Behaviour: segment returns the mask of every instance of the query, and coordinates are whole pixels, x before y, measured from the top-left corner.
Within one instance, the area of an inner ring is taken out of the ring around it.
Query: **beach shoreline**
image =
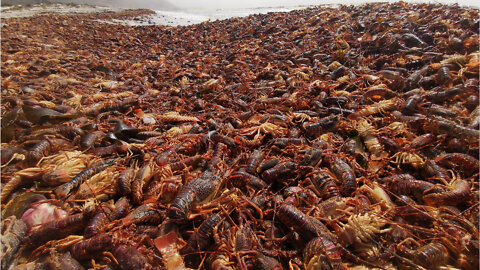
[[[237,17],[244,17],[256,14],[265,14],[271,12],[291,12],[289,11],[315,7],[315,5],[298,5],[296,6],[260,7],[255,8],[215,9],[194,9],[172,10],[166,10],[147,8],[153,14],[144,14],[131,19],[121,19],[99,20],[101,22],[112,24],[123,24],[131,26],[161,25],[168,26],[186,26],[211,21],[222,20]],[[38,4],[16,5],[5,5],[0,8],[0,14],[2,19],[27,17],[39,15],[52,14],[76,14],[114,12],[119,12],[129,10],[142,9],[140,8],[131,8],[84,4],[45,3],[44,3],[36,3]],[[341,4],[323,4],[319,6],[333,8],[338,8]],[[352,3],[354,5],[368,4],[366,3]]]
[[[149,9],[153,14],[144,14],[134,18],[128,19],[117,19],[99,20],[99,22],[114,24],[123,24],[131,26],[161,25],[168,26],[186,26],[211,21],[222,20],[237,17],[244,17],[256,14],[265,14],[271,12],[285,12],[312,7],[307,5],[301,5],[288,7],[283,6],[275,7],[248,8],[238,9],[191,9],[175,11],[169,10]],[[2,6],[0,9],[1,19],[16,18],[22,18],[41,15],[52,14],[63,14],[68,15],[113,12],[118,12],[136,9],[117,7],[82,4],[44,3],[39,4]],[[327,7],[335,7],[339,5],[321,5]]]
[[[287,12],[298,9],[308,8],[310,6],[295,6],[293,7],[273,7],[263,8],[227,9],[221,10],[217,9],[211,10],[186,10],[180,11],[158,10],[151,10],[156,14],[143,15],[132,19],[110,20],[101,20],[101,22],[117,24],[124,24],[132,26],[158,25],[173,26],[184,26],[196,24],[208,21],[222,20],[234,17],[243,17],[255,14],[264,14],[270,12]],[[2,6],[0,10],[2,19],[15,18],[22,18],[41,15],[52,14],[68,14],[72,15],[76,14],[114,12],[118,12],[128,10],[132,10],[128,8],[82,4],[43,3],[38,4],[24,5],[14,5]]]
[[[22,5],[9,5],[0,7],[1,15],[1,19],[8,18],[29,17],[38,15],[51,14],[70,14],[93,13],[112,12],[116,12],[126,10],[126,8],[114,7],[101,6],[82,4],[72,4],[50,3],[38,3],[40,4]]]

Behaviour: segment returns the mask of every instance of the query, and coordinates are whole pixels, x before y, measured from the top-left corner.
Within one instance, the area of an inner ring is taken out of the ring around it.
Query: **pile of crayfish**
[[[479,10],[455,5],[401,3],[309,8],[285,13],[269,13],[181,27],[135,26],[107,23],[111,20],[149,14],[148,10],[123,11],[119,13],[55,15],[2,19],[1,74],[1,149],[2,269],[451,269],[479,269],[479,63]]]

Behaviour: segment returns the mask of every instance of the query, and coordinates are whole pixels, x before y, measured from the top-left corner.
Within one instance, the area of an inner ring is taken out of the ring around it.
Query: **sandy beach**
[[[50,14],[66,14],[89,13],[114,12],[124,10],[124,8],[99,6],[88,5],[60,4],[52,3],[50,4],[40,4],[28,5],[26,6],[22,5],[2,6],[0,10],[1,12],[1,18],[24,17],[28,17],[37,15]]]
[[[216,9],[189,10],[177,11],[153,10],[156,13],[130,20],[119,20],[115,19],[103,21],[109,23],[117,23],[131,25],[156,25],[183,26],[201,23],[201,22],[219,20],[235,17],[243,17],[254,14],[264,14],[270,12],[287,12],[296,9],[306,8],[308,6],[293,6],[295,7],[259,8],[229,9],[224,10]],[[92,13],[115,12],[126,10],[126,8],[107,6],[81,5],[71,4],[50,3],[46,4],[4,6],[1,7],[1,18],[26,17],[49,14],[69,14]]]

